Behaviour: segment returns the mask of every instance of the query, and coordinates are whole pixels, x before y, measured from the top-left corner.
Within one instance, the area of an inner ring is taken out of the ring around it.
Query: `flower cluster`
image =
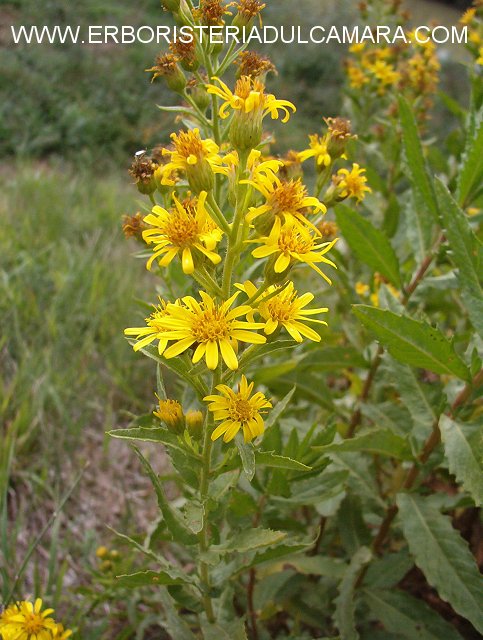
[[[468,27],[468,41],[466,45],[477,65],[483,66],[483,3],[479,0],[474,0],[473,6],[464,13],[460,20],[460,25]]]
[[[64,628],[62,624],[55,621],[52,615],[55,611],[51,608],[43,609],[43,604],[41,599],[37,598],[34,603],[27,601],[22,601],[9,605],[0,615],[0,637],[4,640],[65,640],[72,636],[72,631]]]

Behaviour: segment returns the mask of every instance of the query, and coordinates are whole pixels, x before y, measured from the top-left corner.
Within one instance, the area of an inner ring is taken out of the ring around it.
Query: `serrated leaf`
[[[310,471],[312,467],[310,467],[302,463],[285,456],[277,454],[273,451],[255,451],[255,458],[256,464],[275,468],[299,471]]]
[[[388,310],[383,310],[365,305],[353,305],[353,311],[360,320],[379,340],[388,350],[391,355],[399,361],[416,367],[425,368],[437,373],[454,375],[466,381],[470,381],[470,374],[465,364],[455,352],[452,342],[446,338],[441,331],[424,322],[417,321],[405,316],[400,316]]]
[[[165,495],[161,482],[148,461],[138,449],[134,446],[134,450],[149,477],[157,495],[158,504],[167,526],[173,538],[173,540],[181,544],[189,545],[193,545],[197,543],[197,538],[188,528],[185,524],[181,515],[175,508],[170,505]]]
[[[313,449],[322,453],[350,451],[354,452],[363,451],[404,460],[412,459],[411,449],[407,440],[399,436],[387,429],[376,429],[371,429],[352,438],[343,440],[322,446],[314,446]]]
[[[187,449],[181,445],[176,435],[161,427],[132,427],[134,428],[119,429],[108,431],[107,435],[115,438],[136,441],[153,442],[160,443],[179,450],[187,455],[188,453]]]
[[[370,562],[372,555],[370,550],[366,547],[361,547],[352,557],[350,564],[339,586],[338,590],[339,594],[335,600],[335,605],[334,622],[341,635],[341,640],[358,640],[359,636],[355,626],[355,604],[354,600],[355,586],[361,570],[364,566]]]
[[[462,159],[462,165],[458,177],[458,186],[457,191],[458,201],[461,206],[465,206],[475,189],[480,188],[483,181],[483,118],[481,113],[479,116],[474,118],[474,126],[468,128],[465,148]]]
[[[123,587],[136,588],[146,586],[169,585],[178,585],[191,583],[189,581],[178,576],[174,577],[167,571],[162,571],[158,572],[149,570],[134,573],[116,576],[116,586]]]
[[[412,494],[403,493],[398,495],[399,521],[412,554],[418,567],[422,570],[430,585],[437,589],[440,597],[449,602],[456,612],[468,619],[479,632],[483,634],[483,611],[481,607],[481,577],[473,557],[466,542],[452,526],[450,519],[439,512],[426,499]]]
[[[389,241],[383,232],[375,227],[358,213],[346,207],[339,205],[336,209],[336,215],[337,223],[341,230],[343,236],[349,245],[352,252],[357,256],[359,260],[370,266],[373,270],[381,273],[392,283],[397,287],[401,287],[401,280],[399,270],[399,262]]]
[[[420,264],[427,255],[431,245],[433,224],[434,222],[433,217],[428,215],[420,194],[417,190],[413,190],[404,209],[405,213],[405,227],[408,240],[415,255]]]
[[[402,96],[399,100],[399,115],[402,128],[402,133],[403,145],[405,156],[405,168],[413,188],[417,193],[418,203],[424,204],[426,211],[432,215],[436,221],[438,214],[438,207],[432,181],[427,168],[422,146],[419,135],[415,117],[411,108],[405,99]],[[418,214],[424,215],[424,212],[418,210]]]
[[[183,508],[186,523],[188,527],[194,534],[198,534],[202,531],[205,515],[205,513],[203,505],[197,501],[193,500],[189,500]]]
[[[415,598],[403,591],[395,590],[374,590],[364,589],[363,595],[372,612],[374,619],[381,621],[386,629],[410,640],[463,640],[457,631],[442,618],[432,609],[422,601]]]
[[[246,443],[243,439],[237,437],[235,441],[240,457],[242,464],[244,472],[250,482],[253,478],[255,474],[256,467],[255,460],[255,453],[254,448],[251,442]]]
[[[440,203],[441,217],[445,232],[451,248],[451,258],[458,270],[458,278],[462,291],[462,298],[467,308],[472,324],[482,337],[483,335],[483,290],[481,284],[482,262],[482,245],[471,229],[467,217],[457,204],[442,181],[436,180],[436,193]]]
[[[463,486],[463,488],[471,494],[477,506],[481,506],[483,502],[483,475],[481,443],[481,428],[459,423],[444,415],[440,420],[439,424],[446,457],[448,461],[450,471]]]
[[[364,578],[364,583],[368,588],[378,590],[391,588],[401,581],[414,565],[414,563],[406,546],[395,553],[387,553],[383,556],[372,561],[368,569]]]

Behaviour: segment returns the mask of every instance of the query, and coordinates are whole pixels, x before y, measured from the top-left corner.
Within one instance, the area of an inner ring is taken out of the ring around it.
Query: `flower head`
[[[152,413],[165,423],[169,430],[175,433],[180,433],[184,430],[185,422],[185,417],[181,406],[179,402],[171,399],[161,400],[158,397],[158,409]]]
[[[242,428],[245,442],[249,442],[264,432],[263,410],[273,407],[262,392],[258,392],[252,395],[254,383],[248,383],[246,378],[243,374],[237,392],[222,384],[215,387],[221,394],[205,396],[204,401],[209,402],[209,410],[214,413],[214,421],[222,421],[211,434],[211,439],[215,440],[223,435],[223,442],[230,442]]]
[[[181,254],[181,258],[183,273],[192,274],[195,269],[195,258],[201,259],[204,255],[215,265],[221,261],[221,257],[213,251],[222,236],[221,231],[207,213],[205,206],[206,192],[201,192],[198,199],[182,203],[173,195],[175,206],[170,212],[159,206],[153,207],[152,213],[144,218],[145,223],[152,226],[143,232],[143,238],[147,244],[154,244],[154,252],[147,264],[147,268],[150,269],[153,261],[159,258],[159,266],[168,266],[176,255]]]
[[[127,336],[135,336],[138,341],[133,346],[134,352],[139,350],[156,340],[159,340],[158,349],[159,354],[162,355],[169,341],[163,337],[166,330],[165,321],[168,315],[167,303],[159,297],[159,305],[153,305],[154,309],[152,313],[145,320],[147,326],[134,328],[126,328],[123,333]]]
[[[319,244],[308,230],[289,222],[282,225],[281,219],[277,218],[269,235],[253,241],[262,245],[252,251],[252,255],[256,258],[272,257],[274,274],[282,274],[292,265],[296,262],[301,262],[307,264],[326,280],[331,285],[331,280],[325,275],[317,265],[322,262],[336,268],[335,264],[324,255],[337,243],[337,238],[332,241]]]
[[[242,51],[238,56],[234,63],[238,66],[237,77],[248,76],[254,78],[264,76],[269,72],[276,72],[274,64],[270,61],[268,57],[260,55],[252,51]]]
[[[284,327],[293,339],[301,343],[305,337],[317,342],[321,340],[321,336],[311,328],[306,326],[303,322],[314,322],[319,324],[328,325],[324,321],[307,317],[314,315],[327,312],[329,308],[304,309],[314,298],[313,293],[306,293],[299,297],[293,283],[289,282],[285,287],[271,285],[260,297],[256,304],[258,312],[265,322],[264,332],[268,335],[272,334],[279,328]],[[257,295],[257,289],[252,282],[248,281],[241,285],[236,285],[241,289],[251,298]]]
[[[216,26],[221,26],[224,22],[224,15],[230,15],[230,11],[224,6],[222,0],[200,0],[199,8],[195,10],[195,17],[201,21],[203,25]]]
[[[134,237],[139,240],[142,240],[142,233],[147,227],[143,220],[143,216],[140,211],[131,216],[129,215],[124,215],[122,221],[122,230],[126,238]]]
[[[326,206],[316,198],[308,196],[306,188],[299,178],[286,181],[282,181],[272,173],[262,177],[258,176],[246,182],[258,190],[265,197],[265,202],[259,206],[250,208],[246,218],[249,223],[262,215],[272,224],[274,219],[278,218],[284,221],[296,221],[305,226],[312,226],[305,214],[319,212],[326,213]]]
[[[237,297],[239,292],[220,304],[216,303],[207,293],[200,291],[201,301],[199,302],[189,295],[182,299],[182,305],[168,305],[169,316],[162,321],[166,328],[161,334],[162,338],[174,342],[164,352],[164,357],[169,359],[182,353],[192,346],[196,345],[192,359],[193,363],[197,363],[204,357],[208,368],[214,370],[218,365],[220,352],[227,367],[235,371],[238,367],[236,352],[238,341],[256,344],[263,344],[267,339],[254,331],[263,328],[264,324],[237,320],[241,316],[246,316],[252,309],[245,305],[230,309]]]
[[[147,72],[154,73],[151,82],[155,82],[156,78],[161,77],[165,79],[167,84],[170,89],[178,93],[182,92],[186,85],[186,79],[181,69],[179,68],[178,63],[179,58],[172,53],[160,54],[156,59],[154,66],[145,70]]]
[[[372,190],[367,185],[367,178],[364,174],[366,169],[360,167],[357,163],[354,163],[350,171],[345,168],[339,169],[334,179],[334,182],[341,198],[345,198],[350,197],[354,198],[359,202],[363,200],[366,193],[370,193]]]
[[[213,187],[214,179],[213,173],[221,162],[221,158],[218,154],[219,148],[213,140],[209,139],[201,139],[199,129],[195,128],[194,129],[171,134],[174,150],[164,149],[163,153],[170,156],[170,160],[166,165],[165,170],[180,170],[185,172],[192,189],[197,193],[204,190],[208,191]]]
[[[53,609],[46,609],[42,610],[42,600],[38,597],[33,604],[28,601],[22,601],[8,607],[0,616],[0,635],[7,640],[52,640],[61,638],[63,640],[71,635],[71,631],[64,631],[63,626],[56,623],[51,616]],[[61,629],[63,635],[58,635]]]
[[[238,0],[230,5],[236,7],[237,10],[237,14],[234,19],[233,24],[240,27],[246,26],[257,16],[259,16],[261,21],[260,14],[267,4],[259,2],[259,0]]]
[[[328,166],[332,163],[332,159],[328,151],[328,139],[326,136],[322,137],[317,134],[309,135],[309,148],[299,153],[299,160],[303,162],[310,158],[314,158],[318,168],[323,168]]]
[[[158,165],[153,159],[145,155],[145,151],[141,152],[138,152],[129,170],[130,175],[134,178],[137,187],[140,193],[145,194],[153,193],[157,187],[154,175]]]

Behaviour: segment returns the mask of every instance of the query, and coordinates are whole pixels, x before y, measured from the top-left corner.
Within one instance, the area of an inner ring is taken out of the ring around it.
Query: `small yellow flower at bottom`
[[[264,432],[264,422],[262,416],[263,410],[273,407],[262,392],[257,392],[252,397],[254,382],[248,383],[246,378],[243,374],[237,393],[223,383],[215,388],[222,394],[205,396],[204,401],[209,402],[209,410],[214,413],[214,421],[221,421],[221,424],[216,427],[211,436],[213,441],[222,436],[225,443],[230,442],[242,428],[245,442],[249,442]]]
[[[0,636],[5,640],[65,640],[73,634],[70,630],[64,630],[63,626],[55,622],[51,615],[54,610],[49,608],[42,611],[42,600],[38,597],[33,604],[28,601],[22,601],[8,607],[0,616]]]
[[[364,198],[366,193],[370,193],[372,191],[370,187],[367,186],[367,178],[364,174],[366,169],[360,167],[357,163],[353,163],[351,170],[344,168],[338,170],[337,175],[332,179],[338,189],[340,197],[342,198],[353,197],[360,203]]]

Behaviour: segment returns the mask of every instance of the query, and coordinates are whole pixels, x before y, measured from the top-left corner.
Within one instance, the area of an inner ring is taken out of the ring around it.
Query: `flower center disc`
[[[206,342],[220,340],[228,337],[229,333],[229,325],[225,317],[217,310],[210,310],[205,312],[196,318],[192,326],[192,333],[198,342]]]
[[[254,411],[249,401],[245,399],[241,398],[236,398],[233,403],[231,408],[232,418],[235,420],[242,422],[246,422],[252,418],[254,414]]]

